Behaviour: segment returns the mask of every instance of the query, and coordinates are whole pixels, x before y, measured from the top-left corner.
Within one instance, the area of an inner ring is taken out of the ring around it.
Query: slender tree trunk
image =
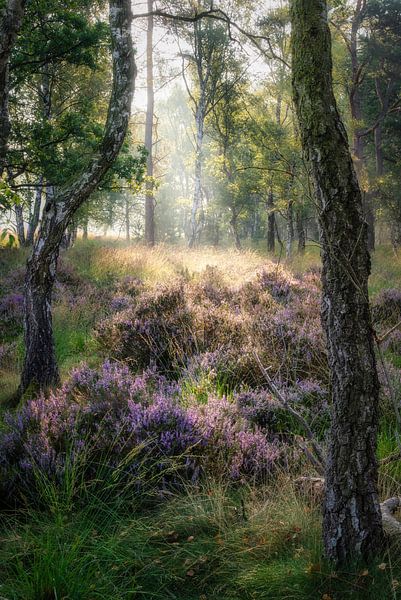
[[[43,177],[40,177],[37,184],[37,188],[35,194],[33,209],[29,222],[28,227],[26,239],[26,245],[32,246],[34,241],[34,237],[39,223],[40,213],[42,199],[43,181]]]
[[[26,245],[25,229],[24,225],[23,210],[22,206],[19,204],[15,205],[16,226],[19,245],[22,247]]]
[[[268,195],[267,204],[268,215],[267,218],[267,246],[268,252],[274,253],[275,249],[275,227],[276,229],[274,206],[274,198],[273,191],[271,188]]]
[[[213,227],[213,244],[214,248],[219,246],[220,238],[220,227],[219,218],[217,215],[214,220]]]
[[[40,231],[27,265],[25,284],[25,340],[26,350],[20,386],[15,399],[19,398],[31,386],[43,390],[59,382],[59,376],[55,353],[52,325],[51,302],[58,257],[64,232],[79,208],[96,188],[117,157],[123,143],[128,127],[136,71],[135,67],[131,33],[132,14],[129,0],[110,0],[109,6],[113,67],[113,83],[104,135],[99,150],[88,167],[71,186],[57,190],[57,196],[48,197],[44,209]]]
[[[130,234],[130,208],[128,196],[126,194],[125,201],[125,221],[126,237],[126,241],[129,242],[131,237]]]
[[[88,240],[88,230],[89,222],[88,205],[84,206],[82,221],[82,240]]]
[[[363,181],[366,170],[365,147],[363,131],[360,126],[363,117],[362,104],[362,99],[360,87],[363,80],[361,76],[361,66],[358,54],[358,43],[359,31],[364,18],[364,0],[357,0],[355,11],[351,26],[351,32],[349,46],[351,60],[352,76],[352,82],[349,98],[352,118],[357,125],[354,130],[353,139],[353,149],[355,160],[355,166],[359,184],[363,194],[363,209],[368,228],[368,250],[375,250],[375,214],[371,195],[364,188]]]
[[[374,342],[368,295],[368,280],[370,269],[366,224],[363,218],[361,193],[353,166],[345,130],[338,112],[332,86],[331,41],[325,0],[291,0],[293,63],[293,90],[304,151],[311,168],[317,199],[322,240],[323,274],[322,322],[326,334],[329,364],[332,380],[333,410],[327,465],[323,530],[326,555],[338,563],[346,562],[356,557],[370,557],[378,552],[384,539],[378,498],[376,448],[378,421],[379,386],[375,359]]]
[[[10,131],[10,125],[8,105],[9,97],[9,64],[10,56],[19,30],[21,26],[25,8],[26,0],[6,0],[0,15],[0,176],[3,175],[6,166],[6,162],[8,143],[8,139]]]
[[[238,230],[238,215],[234,212],[232,210],[232,215],[230,221],[230,223],[235,242],[236,249],[238,250],[242,250],[242,246]]]
[[[296,210],[296,226],[298,238],[298,254],[305,254],[306,240],[306,235],[305,231],[303,214],[301,209]]]
[[[75,243],[77,238],[77,230],[78,228],[75,222],[71,229],[71,241],[70,243],[71,247],[74,246]]]
[[[374,134],[375,155],[376,163],[376,175],[378,178],[383,176],[384,172],[383,147],[382,149],[382,123],[380,122],[375,129]]]
[[[294,228],[293,205],[293,200],[289,200],[287,208],[287,226],[286,249],[286,257],[287,259],[291,258],[292,252],[292,245],[294,238]]]
[[[203,157],[203,148],[204,126],[205,115],[204,100],[201,93],[201,97],[196,112],[196,148],[194,194],[191,215],[191,227],[189,243],[190,248],[194,247],[198,241],[199,231],[198,214],[202,204],[202,179]]]
[[[153,33],[154,25],[153,16],[149,16],[147,23],[147,104],[145,134],[145,146],[148,152],[147,161],[147,177],[149,178],[146,183],[145,206],[145,241],[150,246],[154,246],[155,242],[155,224],[154,213],[155,209],[154,200],[154,187],[152,179],[153,177],[153,131],[154,109],[154,89],[153,66]],[[148,0],[148,12],[153,12],[153,0]]]

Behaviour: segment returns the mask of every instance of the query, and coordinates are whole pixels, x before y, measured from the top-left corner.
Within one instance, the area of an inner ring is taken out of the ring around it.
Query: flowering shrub
[[[229,465],[229,476],[234,479],[244,476],[260,476],[269,472],[280,454],[277,446],[267,438],[267,432],[253,427],[241,415],[234,403],[213,398],[205,405],[186,408],[179,403],[179,386],[170,383],[153,371],[149,371],[140,376],[133,377],[126,366],[106,362],[99,372],[84,366],[74,371],[69,381],[48,399],[41,398],[28,402],[16,415],[6,415],[6,429],[0,436],[0,482],[6,497],[14,499],[35,494],[38,477],[46,476],[57,482],[62,481],[66,471],[74,466],[80,467],[86,480],[97,478],[100,464],[103,473],[117,469],[140,485],[149,480],[159,487],[174,485],[183,478],[196,479],[204,468],[216,468],[215,459],[217,455]]]
[[[397,289],[388,289],[382,291],[376,298],[373,305],[372,312],[374,321],[377,323],[385,322],[391,324],[395,324],[401,321],[401,290]]]
[[[262,429],[267,429],[273,433],[291,436],[295,433],[304,434],[303,430],[286,409],[270,394],[264,390],[248,390],[234,395],[240,414],[251,423]],[[301,414],[316,432],[327,426],[329,414],[328,390],[319,383],[311,380],[302,380],[291,386],[286,385],[276,382],[282,397]]]
[[[0,344],[0,369],[10,368],[10,365],[15,364],[17,352],[17,342],[11,342],[9,343]]]
[[[22,331],[24,298],[22,293],[15,292],[8,294],[0,299],[0,328],[3,339],[9,339],[14,337]]]
[[[182,284],[159,287],[156,291],[143,293],[132,307],[121,311],[111,318],[105,320],[98,325],[96,333],[101,346],[111,352],[114,358],[127,361],[136,370],[145,369],[151,365],[155,365],[165,373],[175,373],[180,366],[185,365],[187,357],[194,352],[194,341],[192,333],[192,316],[186,305]]]
[[[211,398],[207,403],[193,408],[190,412],[201,433],[206,445],[205,458],[209,468],[223,463],[225,472],[234,480],[246,477],[260,478],[270,472],[280,455],[280,451],[277,444],[273,441],[269,441],[266,435],[266,431],[251,428],[248,421],[242,417],[241,412],[235,404],[224,398]]]
[[[324,339],[320,321],[320,293],[316,274],[309,274],[306,280],[296,279],[279,268],[260,270],[255,279],[237,288],[226,287],[218,270],[210,267],[195,281],[176,283],[159,287],[152,291],[145,291],[141,282],[135,279],[126,279],[119,289],[121,295],[114,298],[110,305],[115,314],[102,321],[97,328],[97,339],[110,356],[126,362],[136,371],[155,365],[167,375],[179,376],[183,369],[210,370],[209,376],[225,383],[233,389],[242,384],[260,386],[263,382],[263,376],[255,357],[256,352],[264,365],[277,377],[284,368],[286,378],[294,382],[300,379],[327,379],[327,365]]]
[[[401,330],[395,330],[386,338],[382,346],[385,351],[389,351],[395,354],[401,355]]]

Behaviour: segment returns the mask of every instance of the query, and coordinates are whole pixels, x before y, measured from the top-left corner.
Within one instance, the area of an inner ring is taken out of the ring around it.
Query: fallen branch
[[[290,413],[298,422],[304,430],[307,438],[312,446],[313,454],[310,451],[306,446],[297,441],[310,461],[319,473],[323,476],[325,469],[325,463],[326,463],[322,449],[316,439],[309,425],[302,415],[298,411],[294,409],[277,387],[272,380],[264,366],[262,364],[259,357],[255,351],[254,353],[255,359],[266,381],[269,390],[280,406]]]

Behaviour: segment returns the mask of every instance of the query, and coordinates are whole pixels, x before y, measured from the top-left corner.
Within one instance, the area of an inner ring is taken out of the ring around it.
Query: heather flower
[[[391,352],[395,354],[401,355],[401,330],[395,330],[387,337],[382,345],[383,350]]]
[[[401,321],[401,289],[388,289],[382,291],[374,300],[372,311],[374,321],[378,323],[387,322],[390,324],[395,324]]]
[[[83,478],[89,481],[98,478],[97,470],[101,464],[103,474],[118,469],[122,477],[133,479],[136,485],[152,485],[161,489],[174,485],[184,478],[194,481],[204,469],[215,468],[214,459],[217,455],[228,464],[228,476],[234,479],[247,476],[259,477],[270,472],[280,452],[274,440],[268,441],[267,432],[254,427],[242,417],[235,404],[223,399],[210,398],[204,406],[184,407],[179,401],[179,386],[170,383],[153,370],[136,377],[131,375],[127,367],[107,361],[99,371],[83,366],[73,372],[69,381],[59,390],[46,399],[42,397],[28,402],[17,414],[7,414],[5,420],[6,427],[0,436],[0,484],[6,497],[14,500],[35,495],[38,478],[46,477],[57,483],[62,481],[67,469],[74,465],[81,468]]]
[[[268,441],[267,432],[257,428],[252,428],[242,416],[235,403],[230,401],[224,398],[210,398],[206,404],[193,408],[191,412],[206,444],[206,456],[209,461],[209,468],[215,468],[217,464],[223,462],[231,479],[237,480],[244,477],[250,476],[254,478],[260,478],[269,474],[272,470],[280,455],[280,451],[277,444],[274,440]]]
[[[2,298],[0,301],[0,319],[7,319],[18,320],[22,318],[24,301],[23,295],[19,293],[10,293]]]
[[[112,311],[117,312],[127,309],[131,304],[132,300],[130,297],[126,296],[115,296],[111,301],[111,302],[110,306]]]

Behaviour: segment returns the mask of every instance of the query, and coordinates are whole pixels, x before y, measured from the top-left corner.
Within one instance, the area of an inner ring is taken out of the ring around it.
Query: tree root
[[[401,537],[401,523],[394,515],[398,509],[401,509],[401,497],[393,497],[384,501],[380,504],[384,533],[390,537]],[[315,504],[323,502],[324,486],[325,480],[321,477],[299,477],[294,482],[297,491]]]
[[[392,537],[397,536],[401,536],[401,522],[397,520],[394,514],[401,506],[401,497],[393,497],[384,501],[380,504],[382,516],[383,528],[386,534]]]

